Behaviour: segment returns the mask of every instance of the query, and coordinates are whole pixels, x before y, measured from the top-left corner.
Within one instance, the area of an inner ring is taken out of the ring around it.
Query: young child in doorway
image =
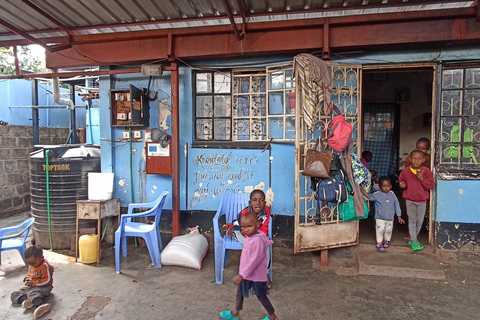
[[[376,238],[377,243],[376,247],[380,252],[384,252],[387,247],[388,249],[392,234],[394,216],[397,216],[399,223],[403,224],[406,222],[402,219],[400,206],[397,198],[392,189],[392,184],[390,178],[382,175],[379,180],[379,185],[380,191],[377,191],[369,195],[369,200],[375,203]]]
[[[12,292],[11,297],[11,301],[16,304],[21,304],[23,308],[28,309],[35,308],[33,314],[36,318],[42,316],[50,310],[50,303],[43,303],[43,298],[49,295],[53,288],[53,277],[52,277],[54,269],[44,257],[42,248],[35,246],[35,240],[32,240],[32,246],[26,249],[24,256],[25,262],[30,265],[28,272],[24,279],[25,286],[16,291]]]
[[[260,224],[259,230],[264,233],[268,236],[268,227],[271,217],[271,212],[270,207],[266,206],[265,197],[265,193],[259,189],[254,189],[250,194],[249,206],[243,209],[239,214],[239,218],[235,223],[234,221],[233,233],[236,239],[244,245],[245,239],[246,239],[242,229],[240,228],[241,220],[247,212],[253,212],[257,214],[258,220]],[[267,269],[269,268],[271,263],[270,258],[270,252],[271,248],[270,246],[266,248],[267,254]],[[273,288],[273,283],[271,280],[269,275],[267,273],[267,282],[268,288]]]
[[[373,157],[372,153],[369,151],[363,151],[362,154],[362,158],[360,159],[363,164],[364,164],[367,169],[369,169],[369,167],[368,163],[372,161],[372,157]]]
[[[427,153],[429,151],[431,144],[430,146],[430,141],[427,137],[423,137],[419,139],[418,138],[416,145],[416,149],[421,151],[424,152],[425,156],[425,161],[424,161],[423,165],[431,170],[431,155]],[[427,198],[425,214],[425,218],[424,220],[427,227],[428,229],[429,217],[429,202]],[[412,165],[411,156],[408,156],[405,161],[405,168],[410,166]],[[410,237],[407,237],[404,239],[410,242]]]
[[[421,151],[424,152],[425,158],[423,165],[424,166],[430,169],[431,163],[431,156],[428,152],[430,148],[430,141],[427,137],[423,137],[419,139],[418,139],[416,143],[416,149]],[[405,163],[405,168],[411,166],[412,164],[411,157],[410,155],[406,158]]]
[[[240,257],[239,274],[233,279],[233,283],[238,286],[235,305],[235,310],[221,311],[219,316],[223,319],[237,320],[240,312],[243,308],[244,298],[249,296],[250,293],[255,294],[266,310],[269,315],[261,320],[278,320],[274,308],[267,296],[269,289],[267,285],[267,260],[266,247],[271,246],[274,242],[268,239],[265,233],[260,231],[260,223],[255,212],[247,212],[242,216],[241,221],[242,232],[246,237],[243,249]]]
[[[435,185],[432,173],[429,168],[423,166],[425,159],[424,151],[419,150],[415,150],[410,153],[412,165],[403,169],[399,177],[399,184],[403,191],[403,197],[406,201],[406,206],[408,218],[408,225],[410,240],[408,243],[414,251],[422,250],[424,247],[417,239],[422,226],[426,210],[426,203],[429,198],[429,192]]]

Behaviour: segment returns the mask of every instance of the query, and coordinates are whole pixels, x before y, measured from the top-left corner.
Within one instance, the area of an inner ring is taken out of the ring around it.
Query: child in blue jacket
[[[404,224],[405,222],[401,216],[401,211],[398,199],[392,190],[392,184],[390,178],[386,176],[382,176],[379,180],[379,185],[380,191],[377,191],[369,195],[369,200],[375,203],[376,236],[377,245],[376,246],[379,251],[383,253],[388,246],[391,239],[393,228],[393,221],[396,214],[398,218],[399,223]]]

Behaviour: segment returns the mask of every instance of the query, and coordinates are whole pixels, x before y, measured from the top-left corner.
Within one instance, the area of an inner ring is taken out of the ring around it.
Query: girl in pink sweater
[[[267,296],[269,292],[267,284],[267,264],[266,247],[272,245],[273,241],[268,239],[265,233],[257,230],[260,226],[257,216],[254,212],[248,212],[242,217],[241,222],[242,231],[246,238],[240,259],[239,274],[233,279],[233,283],[238,286],[235,308],[233,311],[221,311],[219,316],[223,319],[234,320],[238,320],[239,313],[243,308],[244,297],[248,297],[251,294],[256,295],[266,310],[269,315],[261,320],[278,320],[274,308]]]

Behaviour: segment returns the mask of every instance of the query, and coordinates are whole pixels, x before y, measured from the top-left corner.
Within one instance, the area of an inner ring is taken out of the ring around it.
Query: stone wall
[[[0,218],[14,215],[23,212],[30,211],[30,178],[29,155],[33,148],[33,128],[26,126],[20,126],[0,125]],[[69,132],[69,128],[57,128],[41,127],[39,131],[40,133],[40,144],[51,145],[64,144],[67,139]]]

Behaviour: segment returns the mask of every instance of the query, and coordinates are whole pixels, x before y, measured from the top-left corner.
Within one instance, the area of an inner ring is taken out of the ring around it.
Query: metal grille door
[[[302,171],[304,167],[306,151],[310,148],[314,148],[317,139],[327,138],[329,125],[333,119],[333,115],[325,115],[318,112],[314,115],[312,129],[305,124],[301,98],[301,89],[298,83],[299,77],[297,69],[295,74],[296,84],[296,120],[295,127],[296,131],[295,148],[295,230],[294,253],[303,252],[348,246],[358,244],[359,234],[359,225],[358,220],[352,221],[343,221],[338,219],[336,204],[332,203],[321,203],[319,208],[312,192],[310,178],[302,175]],[[333,75],[334,87],[332,93],[332,100],[343,113],[345,119],[353,125],[353,139],[356,151],[360,147],[362,134],[360,126],[361,122],[361,108],[360,103],[361,65],[352,65],[327,63],[330,67]]]

